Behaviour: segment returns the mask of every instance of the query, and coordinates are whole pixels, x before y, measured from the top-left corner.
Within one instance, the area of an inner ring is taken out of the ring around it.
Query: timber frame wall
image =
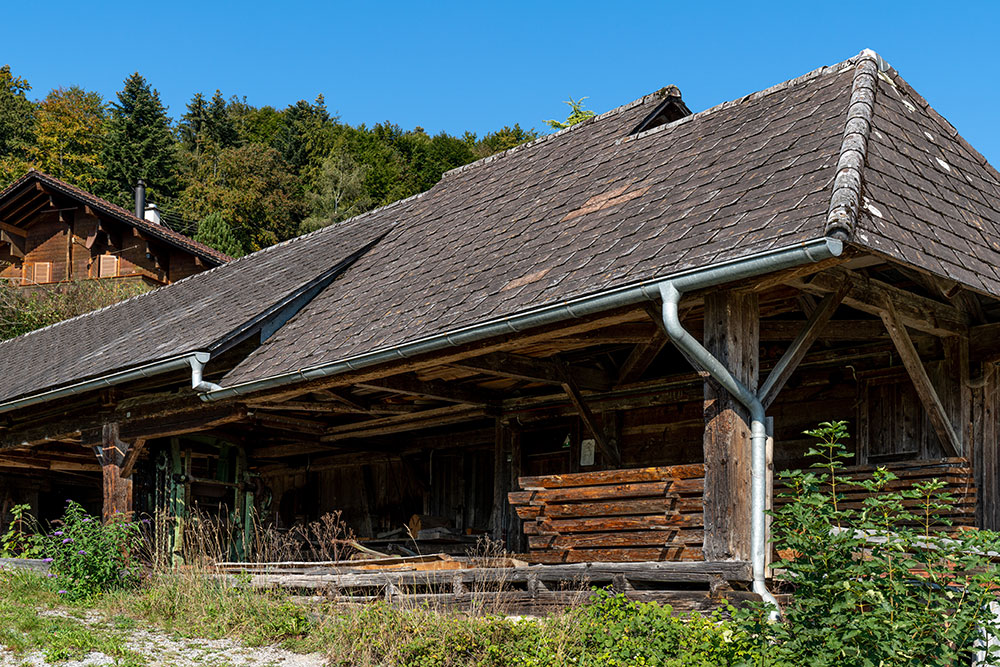
[[[471,538],[483,533],[505,540],[509,550],[524,551],[528,545],[516,510],[506,499],[521,477],[656,466],[704,464],[702,557],[710,562],[749,560],[749,430],[742,410],[670,346],[654,302],[566,322],[379,367],[282,387],[235,401],[205,404],[184,387],[185,377],[162,378],[7,417],[0,439],[1,506],[39,497],[39,490],[78,495],[106,511],[150,510],[155,459],[173,437],[208,436],[242,447],[257,488],[257,507],[281,527],[338,509],[359,536],[371,538],[403,526],[412,515],[446,519],[455,533]],[[978,496],[975,524],[1000,529],[997,403],[1000,390],[1000,305],[994,300],[876,256],[849,251],[840,258],[687,296],[681,305],[683,322],[753,390],[769,381],[765,403],[773,420],[773,467],[800,467],[806,441],[800,432],[824,420],[849,419],[857,465],[956,458],[969,459]],[[784,354],[794,361],[780,378],[768,375]],[[234,356],[209,369],[218,375],[240,360]]]

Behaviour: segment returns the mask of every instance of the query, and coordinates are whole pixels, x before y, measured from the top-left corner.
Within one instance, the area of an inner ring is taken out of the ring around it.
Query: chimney
[[[156,205],[155,203],[151,203],[145,206],[144,215],[144,219],[158,225],[162,224],[162,217],[160,209]]]
[[[139,179],[136,184],[135,189],[135,217],[138,218],[143,219],[146,208],[146,201],[145,184],[143,180]]]

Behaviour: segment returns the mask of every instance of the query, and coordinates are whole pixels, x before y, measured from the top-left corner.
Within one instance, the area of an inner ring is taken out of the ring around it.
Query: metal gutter
[[[766,490],[768,474],[766,463],[767,434],[765,409],[759,396],[751,391],[683,327],[679,318],[679,302],[685,292],[708,288],[738,279],[807,264],[840,255],[844,246],[839,239],[826,238],[814,246],[803,245],[765,256],[747,259],[737,266],[709,267],[700,272],[662,281],[659,285],[663,304],[663,320],[671,341],[695,363],[708,373],[750,412],[751,422],[751,555],[753,589],[763,600],[773,605],[772,618],[778,618],[780,606],[766,586],[765,578],[767,541],[766,536]],[[765,381],[763,390],[769,386]]]
[[[211,357],[209,352],[197,351],[116,373],[17,399],[0,404],[0,414],[61,398],[154,376],[190,367],[192,374],[192,388],[204,390],[208,387],[218,387],[210,383],[203,383],[201,379],[201,370]]]
[[[666,281],[688,280],[709,273],[727,276],[726,280],[735,280],[804,263],[802,257],[815,257],[812,261],[838,254],[842,246],[834,239],[821,238],[786,247],[677,273],[671,276],[652,279],[601,293],[539,308],[512,316],[493,320],[420,339],[400,345],[350,357],[340,360],[243,383],[204,393],[200,397],[206,401],[222,400],[299,382],[310,381],[462,345],[498,336],[521,332],[528,329],[599,313],[661,298],[659,285]],[[789,256],[795,257],[795,263],[789,263]],[[829,250],[836,245],[836,253]]]

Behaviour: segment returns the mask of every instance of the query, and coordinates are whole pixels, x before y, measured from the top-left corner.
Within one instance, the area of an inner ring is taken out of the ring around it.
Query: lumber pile
[[[509,493],[507,498],[522,520],[524,533],[528,536],[529,553],[520,558],[536,563],[621,562],[702,560],[704,465],[685,465],[524,477],[518,479],[522,490]]]
[[[883,467],[900,478],[889,483],[886,487],[893,491],[909,489],[918,484],[936,479],[946,484],[940,492],[951,495],[953,500],[949,509],[938,513],[949,520],[952,525],[938,524],[937,529],[947,529],[962,526],[975,526],[977,492],[972,469],[967,459],[954,457],[943,459],[884,463],[848,467],[839,475],[858,481],[871,479],[877,467]],[[863,487],[853,484],[838,487],[838,495],[844,496],[838,505],[845,509],[860,509],[869,494]],[[777,507],[790,501],[781,494],[792,492],[776,478],[774,503]],[[906,500],[903,504],[916,513],[922,504],[920,500]]]

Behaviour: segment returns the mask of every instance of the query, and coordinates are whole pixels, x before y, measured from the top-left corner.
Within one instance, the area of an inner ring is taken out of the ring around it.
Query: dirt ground
[[[190,666],[223,667],[321,667],[326,664],[320,654],[302,655],[275,647],[248,647],[235,640],[189,639],[171,636],[167,633],[142,629],[135,629],[127,632],[126,647],[142,656],[150,667],[186,667]],[[51,665],[62,667],[91,667],[117,664],[112,657],[99,653],[91,653],[81,660],[49,662],[42,651],[35,651],[18,656],[0,647],[0,667],[39,667]],[[89,625],[99,625],[102,619],[95,614],[78,619]],[[63,614],[58,611],[42,612],[42,614]]]

